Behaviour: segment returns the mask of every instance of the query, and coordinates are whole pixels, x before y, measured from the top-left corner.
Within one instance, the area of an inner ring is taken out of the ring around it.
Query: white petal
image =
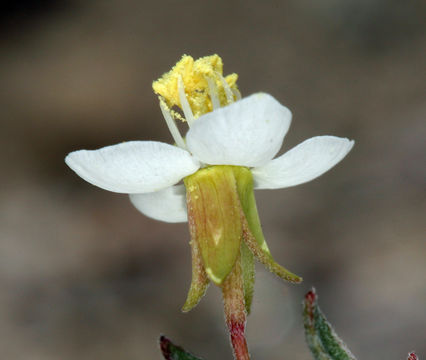
[[[354,145],[354,142],[347,139],[331,136],[319,136],[306,140],[281,156],[271,161],[264,166],[253,169],[252,173],[254,177],[255,188],[260,189],[272,189],[288,187],[304,183],[314,179],[329,170],[344,158]]]
[[[197,119],[187,134],[186,140],[188,148],[198,159],[207,164],[217,165],[221,164],[225,165],[258,166],[262,165],[274,157],[281,147],[283,139],[291,123],[291,112],[268,94],[257,93],[227,106],[206,114]]]
[[[109,146],[96,150],[83,150],[72,152],[66,157],[65,161],[69,167],[85,180],[92,184],[107,190],[120,193],[143,193],[156,191],[175,184],[184,177],[195,172],[199,167],[199,163],[186,151],[175,146],[159,142],[149,141],[131,141]]]
[[[157,220],[173,223],[183,222],[187,222],[186,197],[185,185],[175,185],[156,192],[141,194],[130,194],[130,199],[133,205],[141,212],[147,216]]]

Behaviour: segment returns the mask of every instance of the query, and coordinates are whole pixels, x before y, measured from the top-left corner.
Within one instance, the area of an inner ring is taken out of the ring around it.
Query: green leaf
[[[165,360],[202,360],[202,359],[194,356],[187,352],[182,348],[178,346],[173,344],[170,340],[164,336],[161,336],[159,342],[160,344],[160,348]]]
[[[314,289],[313,289],[307,293],[303,304],[304,306],[303,316],[306,340],[313,355],[316,360],[357,360],[354,356],[343,342],[338,336],[319,308],[317,301],[317,296]]]

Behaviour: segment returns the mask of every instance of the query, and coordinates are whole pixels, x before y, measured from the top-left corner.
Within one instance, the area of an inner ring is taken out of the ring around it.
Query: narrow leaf
[[[303,304],[304,308],[303,314],[306,340],[313,355],[316,360],[357,360],[354,356],[343,342],[338,336],[319,308],[317,301],[317,296],[314,289],[313,289],[307,293]]]
[[[173,344],[170,339],[166,338],[165,336],[161,336],[159,342],[161,351],[165,359],[166,360],[202,360],[202,359],[194,356],[187,352],[182,348],[179,346]]]
[[[316,294],[313,288],[312,291],[308,292],[305,297],[304,305],[303,318],[305,331],[305,335],[307,343],[313,355],[316,360],[330,360],[332,359],[327,353],[321,341],[315,328],[314,313],[314,304],[316,304]]]

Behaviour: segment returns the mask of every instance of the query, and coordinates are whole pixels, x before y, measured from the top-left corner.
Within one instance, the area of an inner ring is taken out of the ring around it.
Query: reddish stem
[[[250,357],[244,333],[245,329],[245,323],[240,323],[235,322],[233,323],[228,323],[228,327],[230,334],[231,341],[234,352],[235,360],[250,360]]]
[[[230,335],[231,342],[234,352],[234,356],[235,360],[250,360],[250,357],[244,333],[245,329],[246,315],[242,273],[240,257],[238,259],[233,269],[224,282],[222,288],[226,321]]]

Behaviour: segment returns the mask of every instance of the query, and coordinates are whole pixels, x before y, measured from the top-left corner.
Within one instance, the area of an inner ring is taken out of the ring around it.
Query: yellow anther
[[[179,94],[179,77],[181,78],[186,96],[194,117],[197,118],[202,115],[213,110],[212,97],[216,97],[219,101],[221,106],[229,104],[230,89],[234,94],[239,92],[236,83],[238,76],[237,74],[232,74],[223,78],[223,63],[221,58],[217,54],[204,57],[195,61],[191,56],[185,55],[182,58],[169,72],[153,83],[154,92],[160,96],[160,101],[164,102],[174,118],[184,120],[184,118],[178,113],[170,110],[175,106],[183,108]],[[210,94],[207,78],[216,85],[216,94]],[[234,95],[233,101],[237,99]]]

